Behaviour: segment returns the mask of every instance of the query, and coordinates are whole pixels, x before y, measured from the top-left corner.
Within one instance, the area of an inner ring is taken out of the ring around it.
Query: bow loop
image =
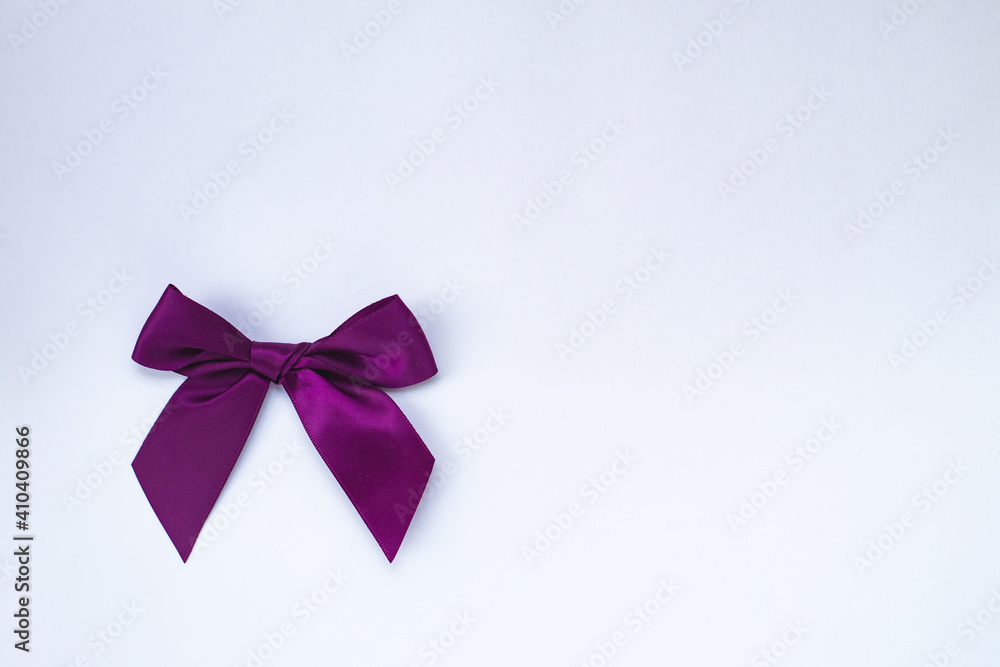
[[[379,387],[403,387],[425,380],[437,372],[433,356],[419,324],[397,295],[386,298],[359,311],[331,334],[313,343],[252,342],[217,314],[191,300],[169,284],[141,330],[132,358],[138,363],[159,370],[171,370],[189,377],[176,391],[143,442],[132,465],[145,495],[181,556],[186,561],[245,444],[271,382],[284,386],[312,442],[391,563],[394,559],[433,468],[434,458],[395,403]]]
[[[142,365],[158,370],[176,371],[189,376],[205,362],[230,361],[250,362],[251,341],[227,321],[212,311],[185,296],[173,285],[168,285],[140,332],[132,356],[133,360]]]
[[[353,384],[371,384],[379,387],[398,388],[422,382],[436,374],[437,368],[429,345],[417,320],[396,294],[374,303],[355,314],[328,336],[313,343],[308,353],[300,361],[300,366],[315,370],[346,374],[352,379]]]

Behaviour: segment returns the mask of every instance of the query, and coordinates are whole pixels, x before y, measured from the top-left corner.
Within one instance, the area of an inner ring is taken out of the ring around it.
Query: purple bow
[[[415,317],[395,294],[358,311],[331,334],[310,344],[255,343],[218,315],[185,296],[169,284],[141,330],[132,357],[138,364],[187,376],[163,410],[131,464],[144,493],[184,562],[188,559],[196,539],[242,451],[271,382],[284,386],[311,441],[357,510],[390,562],[394,559],[432,470],[434,458],[399,408],[379,387],[404,387],[426,380],[438,372],[429,345]]]

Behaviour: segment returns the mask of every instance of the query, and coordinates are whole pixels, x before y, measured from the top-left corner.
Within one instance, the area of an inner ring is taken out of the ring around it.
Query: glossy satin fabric
[[[437,370],[430,348],[414,316],[395,294],[362,309],[329,335],[310,344],[254,343],[218,315],[185,296],[169,284],[141,330],[132,357],[138,364],[187,376],[163,410],[131,464],[145,495],[183,560],[187,561],[198,535],[240,455],[271,382],[284,386],[311,441],[357,510],[390,562],[394,559],[432,470],[434,458],[395,403],[378,387],[399,388],[431,378]]]

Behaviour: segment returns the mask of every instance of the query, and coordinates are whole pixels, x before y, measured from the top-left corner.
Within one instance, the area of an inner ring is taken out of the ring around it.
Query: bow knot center
[[[291,370],[308,348],[309,343],[292,344],[288,343],[260,342],[252,342],[250,363],[252,370],[280,385],[287,373]]]

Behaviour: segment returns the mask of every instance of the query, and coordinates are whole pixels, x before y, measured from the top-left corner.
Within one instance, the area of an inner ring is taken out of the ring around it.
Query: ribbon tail
[[[331,373],[302,368],[289,373],[283,383],[312,442],[356,509],[390,562],[394,559],[420,500],[434,464],[433,456],[396,404],[381,390],[369,385],[351,385]]]
[[[132,463],[133,470],[149,502],[182,559],[186,562],[201,530],[220,494],[244,446],[268,389],[268,381],[252,372],[241,372],[187,378],[170,399],[147,436]]]

